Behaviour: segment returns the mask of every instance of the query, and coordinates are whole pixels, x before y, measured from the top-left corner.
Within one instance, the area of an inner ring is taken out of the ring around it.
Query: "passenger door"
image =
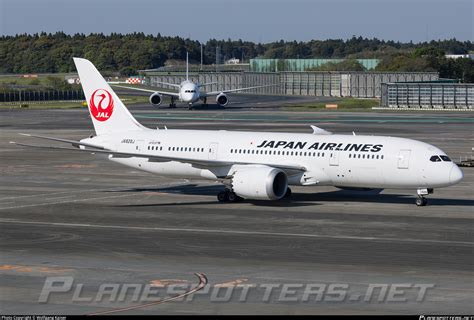
[[[411,150],[406,149],[402,149],[401,151],[400,149],[398,160],[398,168],[401,169],[408,169],[409,167],[409,162]]]

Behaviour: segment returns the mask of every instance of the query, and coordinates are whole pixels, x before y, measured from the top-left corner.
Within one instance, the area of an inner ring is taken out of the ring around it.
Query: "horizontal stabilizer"
[[[96,145],[88,143],[85,143],[80,141],[65,139],[53,137],[38,135],[28,134],[24,133],[20,133],[20,135],[37,138],[67,143],[70,143],[72,146],[77,147],[83,146],[98,149],[104,149],[103,147]]]

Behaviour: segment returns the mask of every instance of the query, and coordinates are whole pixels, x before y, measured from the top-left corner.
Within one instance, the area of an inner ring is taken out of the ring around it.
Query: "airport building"
[[[338,63],[342,62],[347,59],[250,59],[250,71],[257,72],[270,72],[293,71],[307,71],[311,69],[319,67],[327,63]],[[373,70],[379,64],[380,60],[378,59],[356,59],[364,68],[366,70]]]
[[[359,72],[287,71],[279,72],[195,72],[190,75],[191,80],[200,83],[214,83],[205,88],[209,91],[230,90],[235,88],[269,85],[274,85],[243,92],[247,93],[269,95],[291,95],[335,97],[374,98],[381,98],[381,107],[392,108],[469,109],[474,109],[474,84],[457,84],[454,80],[440,79],[437,72],[381,72],[369,71]],[[183,79],[183,72],[168,72],[166,73],[155,73],[146,77],[148,85],[171,89],[160,84],[160,82],[179,84]]]
[[[268,85],[275,85],[248,91],[246,93],[263,94],[292,95],[342,97],[380,98],[382,83],[415,81],[434,81],[439,79],[438,73],[432,72],[324,72],[320,71],[304,72],[296,72],[286,71],[284,72],[210,72],[194,73],[190,75],[191,80],[200,83],[215,83],[206,87],[208,91],[228,90],[245,87]],[[173,73],[156,74],[147,77],[150,85],[157,87],[161,86],[160,82],[179,84],[183,79],[183,72]]]
[[[453,83],[431,82],[426,83],[420,82],[397,82],[393,83],[382,83],[381,107],[394,108],[414,108],[437,109],[474,109],[474,84],[463,84]]]

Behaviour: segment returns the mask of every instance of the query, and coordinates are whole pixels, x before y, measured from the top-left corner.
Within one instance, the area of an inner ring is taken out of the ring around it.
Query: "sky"
[[[417,42],[442,39],[473,40],[474,0],[294,0],[0,0],[0,35],[13,35],[23,33],[51,32],[62,31],[69,34],[101,32],[107,34],[114,32],[119,33],[142,32],[155,35],[159,33],[166,36],[179,36],[205,42],[210,39],[238,39],[266,43],[282,39],[288,41],[307,41],[313,39],[345,39],[358,36],[406,42],[410,41]]]

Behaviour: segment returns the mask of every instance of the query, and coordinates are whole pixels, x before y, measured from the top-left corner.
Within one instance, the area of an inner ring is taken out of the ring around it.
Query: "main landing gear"
[[[415,202],[417,206],[426,206],[428,202],[428,200],[423,196],[434,193],[432,188],[419,188],[421,189],[417,189],[417,193],[418,197]]]
[[[219,202],[237,202],[243,200],[243,199],[234,192],[229,189],[226,188],[225,190],[218,193],[217,198]]]
[[[174,97],[171,97],[171,101],[169,107],[170,108],[176,108],[176,106],[175,102]]]

